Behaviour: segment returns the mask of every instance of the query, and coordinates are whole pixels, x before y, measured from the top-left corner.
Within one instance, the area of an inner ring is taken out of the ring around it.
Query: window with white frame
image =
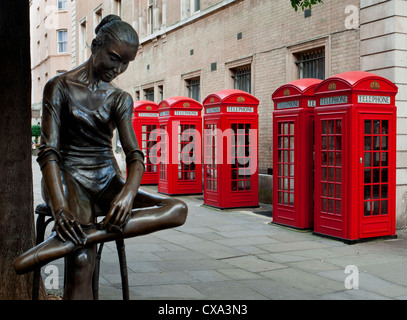
[[[114,11],[113,13],[121,17],[122,11],[122,5],[121,0],[114,0]]]
[[[66,10],[67,1],[65,0],[58,0],[58,10]]]
[[[58,30],[58,53],[67,53],[68,51],[68,45],[67,34],[67,30]]]
[[[198,0],[191,0],[191,12],[194,13],[198,11],[200,11],[201,4],[200,2],[202,1]]]
[[[185,79],[188,96],[189,97],[197,101],[200,101],[200,77],[193,77],[195,78]]]
[[[87,29],[86,20],[80,23],[79,42],[79,63],[81,63],[85,61],[87,57],[87,44],[86,46],[87,41],[87,37],[86,32],[87,34]]]
[[[185,19],[192,15],[201,10],[201,0],[181,0],[181,18],[184,19]]]

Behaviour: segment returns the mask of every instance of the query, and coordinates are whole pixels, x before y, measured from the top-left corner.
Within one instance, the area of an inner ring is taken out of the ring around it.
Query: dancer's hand
[[[127,221],[130,216],[133,205],[134,199],[136,195],[134,191],[128,188],[124,187],[120,193],[114,199],[111,204],[110,209],[104,220],[103,225],[105,228],[109,222],[113,225],[120,226]]]
[[[78,221],[69,210],[59,209],[55,215],[55,224],[53,229],[56,233],[59,238],[64,242],[66,241],[65,237],[69,238],[75,245],[84,245],[86,241],[86,235],[83,231]]]

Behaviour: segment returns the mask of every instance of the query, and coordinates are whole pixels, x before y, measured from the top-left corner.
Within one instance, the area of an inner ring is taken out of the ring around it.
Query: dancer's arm
[[[77,220],[71,212],[69,211],[67,201],[64,195],[61,176],[58,162],[60,161],[59,146],[60,113],[62,105],[62,98],[63,94],[60,82],[56,77],[47,83],[44,89],[43,104],[43,112],[41,130],[41,145],[39,148],[40,151],[37,160],[40,165],[45,185],[48,193],[50,197],[55,224],[54,228],[59,238],[64,242],[66,237],[76,244],[83,244],[82,238],[85,236]]]
[[[118,194],[112,202],[110,209],[104,220],[104,227],[109,223],[120,226],[122,224],[130,217],[133,206],[133,203],[138,191],[144,171],[144,158],[143,154],[140,150],[134,131],[132,124],[132,120],[133,102],[131,97],[128,93],[123,93],[120,98],[120,108],[118,112],[121,115],[117,117],[117,127],[121,143],[124,151],[126,155],[127,175],[126,181],[123,188]]]

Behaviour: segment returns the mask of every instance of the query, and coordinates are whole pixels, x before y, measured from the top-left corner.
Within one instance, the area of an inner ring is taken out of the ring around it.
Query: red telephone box
[[[315,113],[315,213],[314,233],[341,239],[346,242],[355,242],[361,239],[388,236],[395,236],[395,197],[396,175],[396,117],[395,96],[398,90],[394,84],[386,79],[368,72],[356,71],[339,74],[323,81],[314,89],[317,102]]]
[[[201,114],[202,108],[202,104],[193,99],[186,97],[172,97],[160,102],[158,109],[159,113],[160,139],[159,138],[160,158],[158,192],[170,195],[187,194],[202,194],[202,118]]]
[[[278,88],[271,96],[274,103],[273,126],[273,223],[280,224],[300,229],[309,229],[313,227],[313,218],[314,214],[313,205],[314,158],[313,160],[314,146],[314,110],[316,103],[314,95],[314,89],[322,80],[308,78],[293,81]]]
[[[246,92],[232,89],[219,91],[208,96],[203,103],[205,111],[204,118],[204,204],[220,208],[247,207],[258,207],[258,116],[257,109],[259,100]]]
[[[158,119],[158,105],[151,101],[142,101],[135,101],[134,103],[133,126],[139,145],[145,156],[145,171],[141,183],[142,185],[149,184],[158,184],[158,173],[159,159],[157,155]]]

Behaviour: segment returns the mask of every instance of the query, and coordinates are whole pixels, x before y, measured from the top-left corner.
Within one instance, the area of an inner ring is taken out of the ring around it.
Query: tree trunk
[[[34,242],[33,193],[31,158],[31,78],[30,53],[29,1],[25,0],[0,0],[0,50],[1,54],[0,65],[1,74],[0,83],[0,224],[0,299],[31,299],[32,279],[32,273],[19,277],[14,271],[12,264],[15,257],[33,246]]]

